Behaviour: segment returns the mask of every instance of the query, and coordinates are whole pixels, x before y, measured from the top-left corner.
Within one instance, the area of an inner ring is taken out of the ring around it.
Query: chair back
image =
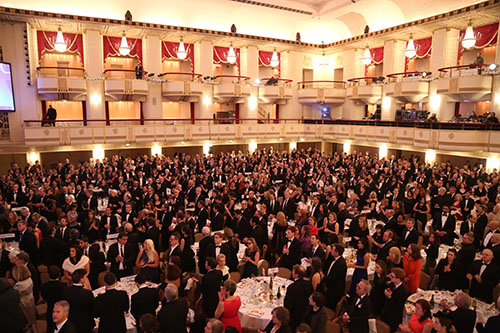
[[[235,283],[239,283],[241,279],[241,276],[239,272],[233,271],[235,272],[230,272],[230,279],[234,281]]]
[[[269,267],[269,263],[265,260],[260,260],[258,264],[258,275],[261,276],[267,276]]]
[[[424,290],[428,290],[429,289],[429,285],[431,281],[430,275],[422,271],[420,273],[420,286],[419,284],[420,289]]]
[[[203,237],[203,234],[201,233],[196,233],[194,236],[194,240],[195,242],[199,242]]]
[[[494,287],[492,295],[493,295],[493,296],[492,300],[494,301],[498,300],[498,299],[500,295],[500,283],[498,284]]]
[[[390,326],[382,320],[376,319],[376,325],[377,333],[390,333],[391,331]]]
[[[290,279],[292,274],[291,275],[291,271],[287,268],[283,267],[279,267],[278,271],[277,276],[287,279]]]

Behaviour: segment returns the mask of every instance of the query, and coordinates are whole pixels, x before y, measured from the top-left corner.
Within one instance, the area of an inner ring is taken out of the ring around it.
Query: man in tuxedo
[[[112,214],[112,208],[108,206],[106,209],[105,214],[101,217],[100,222],[101,230],[101,236],[104,240],[109,234],[113,234],[117,233],[118,225],[118,221],[115,215]]]
[[[132,203],[127,203],[125,206],[125,210],[126,211],[122,212],[121,218],[122,216],[122,224],[126,223],[124,222],[128,222],[130,223],[134,226],[135,225],[135,221],[133,220],[137,219],[137,213],[133,211],[133,208]]]
[[[169,245],[170,245],[166,259],[168,259],[165,261],[169,262],[170,258],[174,256],[176,256],[180,258],[182,258],[182,251],[179,245],[181,237],[180,233],[176,232],[174,232],[170,237],[169,241]]]
[[[25,205],[26,203],[26,198],[25,194],[21,191],[19,190],[19,186],[17,183],[12,186],[12,191],[7,197],[7,201],[10,204],[11,208],[21,207]]]
[[[262,251],[264,245],[267,244],[267,238],[268,238],[264,231],[262,227],[258,222],[258,217],[254,216],[250,221],[251,230],[249,236],[250,238],[254,238],[257,244]]]
[[[148,218],[146,221],[146,227],[145,238],[153,240],[154,246],[155,244],[155,248],[159,253],[160,249],[159,244],[160,234],[160,230],[156,225],[156,219],[152,218]]]
[[[205,206],[205,204],[204,200],[200,200],[197,202],[198,212],[198,217],[197,222],[198,230],[202,231],[203,226],[204,228],[208,219],[208,212]]]
[[[160,332],[163,333],[173,332],[186,333],[186,319],[188,312],[188,305],[185,298],[178,298],[178,288],[172,284],[168,284],[165,289],[165,295],[166,303],[163,304],[161,309],[158,313],[157,318],[160,325]]]
[[[461,223],[460,228],[460,235],[463,236],[467,233],[472,232],[474,232],[476,221],[477,223],[477,217],[475,214],[471,214],[467,216],[466,220]]]
[[[331,246],[331,249],[327,246],[327,254],[328,256],[325,264],[326,272],[325,270],[324,282],[326,285],[327,290],[326,297],[326,306],[334,311],[337,304],[343,296],[345,292],[346,277],[347,271],[347,265],[342,255],[344,251],[344,247],[339,244],[335,244]]]
[[[282,254],[279,260],[279,267],[285,267],[291,270],[294,265],[299,263],[301,251],[301,244],[299,240],[295,238],[296,227],[292,226],[289,226],[286,231],[286,238],[281,245],[282,250]]]
[[[432,225],[435,232],[441,239],[442,243],[450,246],[453,245],[454,239],[456,237],[455,230],[456,221],[454,216],[450,214],[450,209],[449,205],[442,205],[442,212],[435,213]]]
[[[5,277],[7,273],[11,268],[11,263],[9,259],[9,254],[10,252],[4,248],[4,243],[0,241],[0,278]]]
[[[275,216],[280,211],[279,202],[276,200],[274,192],[270,191],[269,198],[268,202],[267,200],[266,202],[267,208],[267,212]]]
[[[391,282],[390,286],[384,292],[386,299],[382,313],[382,318],[391,328],[391,333],[397,330],[400,323],[402,323],[403,309],[408,296],[408,291],[403,282],[405,277],[405,273],[403,269],[399,268],[393,268],[389,276]]]
[[[476,319],[476,314],[475,310],[470,309],[471,301],[470,296],[465,293],[461,291],[456,294],[454,298],[454,303],[457,307],[456,311],[451,311],[450,307],[446,301],[442,300],[440,304],[447,313],[448,317],[452,320],[453,325],[456,329],[458,333],[466,333],[473,332]]]
[[[55,234],[55,238],[56,238],[60,241],[63,257],[68,257],[69,255],[70,237],[70,233],[71,229],[68,225],[68,223],[66,217],[61,217],[58,222],[58,228]]]
[[[85,198],[85,202],[87,202],[88,206],[89,209],[92,210],[97,211],[98,205],[98,201],[97,196],[94,195],[92,190],[86,189],[85,188],[84,192],[86,196]]]
[[[75,270],[72,275],[73,286],[67,287],[63,290],[62,299],[67,301],[70,306],[69,317],[70,319],[76,327],[78,333],[88,333],[92,332],[95,325],[94,317],[92,313],[94,304],[94,297],[92,291],[83,288],[83,279],[86,272],[81,270]]]
[[[321,260],[322,266],[325,262],[326,256],[325,252],[321,246],[320,241],[318,235],[311,235],[311,245],[307,253],[307,258],[312,259],[313,257],[317,257]]]
[[[290,327],[294,332],[303,317],[308,304],[308,298],[313,292],[312,284],[310,280],[305,280],[304,278],[306,274],[305,269],[299,265],[293,265],[292,276],[294,282],[289,286],[288,286],[284,300],[284,307],[288,309],[290,313]]]
[[[30,261],[36,266],[38,263],[39,257],[39,253],[36,238],[34,234],[28,229],[25,221],[19,220],[17,224],[18,232],[17,239],[19,243],[19,249],[28,253],[30,257]]]
[[[52,310],[51,315],[53,322],[51,329],[47,329],[47,332],[52,333],[76,333],[78,332],[71,320],[69,318],[70,304],[66,301],[62,300],[55,303]]]
[[[222,272],[216,269],[217,263],[216,259],[212,257],[206,257],[205,265],[207,272],[202,278],[201,282],[193,278],[198,284],[198,288],[203,295],[202,302],[202,307],[204,311],[207,318],[213,318],[219,301],[218,293],[222,284]]]
[[[223,208],[221,204],[214,204],[212,208],[214,212],[213,220],[211,222],[211,227],[213,231],[223,230],[224,226],[224,219]]]
[[[220,232],[218,232],[214,234],[213,239],[214,241],[207,246],[207,256],[210,257],[217,258],[219,254],[224,254],[229,260],[231,251],[228,245],[229,244],[222,243],[223,238],[223,234]]]
[[[296,205],[294,200],[291,196],[288,190],[284,192],[284,197],[281,206],[281,211],[284,213],[288,220],[292,220],[295,219]]]
[[[319,196],[314,196],[313,199],[313,204],[311,208],[311,211],[310,216],[313,216],[317,220],[320,215],[320,203]]]
[[[475,297],[485,302],[490,303],[493,289],[498,283],[500,276],[500,272],[498,267],[492,263],[493,257],[493,252],[489,249],[484,249],[482,252],[482,259],[474,262],[470,271],[466,276],[469,281],[471,281],[470,291],[469,292],[470,296]]]
[[[396,246],[396,244],[393,240],[394,234],[392,230],[386,230],[383,235],[382,238],[383,243],[379,243],[370,235],[369,234],[368,238],[372,244],[379,248],[378,254],[377,256],[377,260],[381,260],[386,261],[387,258],[389,253],[390,248]]]
[[[135,261],[135,254],[131,247],[128,243],[128,235],[124,233],[120,233],[118,237],[118,241],[110,246],[107,255],[107,261],[111,263],[110,270],[113,273],[119,278],[121,278],[125,276],[132,275]]]
[[[477,221],[474,228],[474,233],[475,243],[476,249],[480,249],[482,245],[482,243],[484,236],[485,230],[487,226],[488,222],[488,218],[486,214],[487,208],[485,205],[479,205],[478,209],[477,220]]]
[[[464,235],[462,239],[462,245],[461,249],[457,252],[457,259],[463,266],[465,272],[469,272],[475,259],[476,249],[474,243],[474,233],[470,232]]]
[[[242,240],[250,234],[251,227],[247,219],[243,215],[241,210],[236,208],[235,213],[235,218],[233,222],[233,229],[235,237],[239,238],[241,242],[241,240]]]
[[[465,194],[460,203],[460,207],[461,209],[462,215],[466,216],[470,215],[473,209],[474,209],[475,203],[473,199],[469,197],[471,196],[471,194],[470,190],[466,190]]]
[[[147,313],[154,315],[156,314],[156,310],[158,306],[158,291],[154,288],[149,288],[146,284],[146,277],[142,274],[138,274],[135,278],[135,284],[139,290],[131,296],[131,306],[130,311],[136,321],[136,325],[138,332],[142,332],[138,324],[140,320],[141,316]]]
[[[48,231],[48,224],[45,218],[41,218],[43,217],[38,213],[34,213],[29,216],[31,217],[34,224],[35,224],[35,228],[39,228],[41,232],[43,237],[45,237],[49,234]]]
[[[406,221],[406,227],[400,237],[400,247],[404,248],[408,248],[410,244],[416,244],[418,243],[419,235],[418,231],[415,227],[415,223],[414,219],[411,218]]]
[[[49,281],[41,285],[40,289],[42,297],[47,303],[46,319],[47,325],[47,331],[51,332],[54,327],[52,318],[52,314],[54,306],[54,304],[62,299],[63,290],[67,285],[59,280],[60,276],[60,270],[58,266],[53,265],[48,267]]]
[[[120,291],[115,289],[116,281],[116,276],[112,273],[107,273],[104,278],[106,288],[106,292],[98,296],[95,300],[94,313],[94,317],[100,319],[98,332],[101,333],[113,332],[120,333],[125,333],[127,329],[126,327],[125,314],[129,309],[129,298],[126,291]]]
[[[350,332],[369,333],[369,327],[368,320],[371,313],[372,307],[371,299],[368,295],[371,289],[371,283],[367,280],[361,280],[356,286],[356,297],[352,298],[349,302],[346,313],[342,316],[342,320],[348,323],[349,330]]]
[[[499,230],[500,223],[497,221],[493,220],[491,221],[490,221],[487,228],[487,232],[485,232],[484,240],[483,240],[481,245],[481,249],[487,248],[491,248],[491,240],[492,236],[496,234],[500,234],[500,228]]]
[[[202,238],[199,243],[198,256],[199,263],[198,261],[199,270],[201,274],[205,274],[206,272],[206,267],[205,263],[207,256],[207,248],[209,244],[213,242],[213,240],[210,234],[210,229],[208,226],[204,226],[201,231],[203,238]]]

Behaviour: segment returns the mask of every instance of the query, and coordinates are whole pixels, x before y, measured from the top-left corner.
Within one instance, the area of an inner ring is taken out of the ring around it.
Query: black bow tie
[[[488,264],[483,261],[482,264],[483,265],[488,266]]]
[[[222,246],[220,245],[216,245],[216,248],[220,248]]]
[[[443,217],[447,217],[449,215],[444,213],[442,215]]]

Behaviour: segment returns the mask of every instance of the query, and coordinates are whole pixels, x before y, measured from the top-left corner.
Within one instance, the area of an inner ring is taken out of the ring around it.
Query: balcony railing
[[[247,83],[250,78],[251,77],[236,75],[216,75],[215,78],[216,82],[225,83]]]
[[[55,77],[59,78],[64,77],[81,78],[85,78],[85,68],[75,67],[69,67],[49,66],[40,66],[36,68],[39,76],[46,77]]]
[[[470,65],[451,66],[438,69],[440,78],[453,77],[465,76],[476,75],[480,75],[482,70],[483,69],[488,67],[488,64],[468,64]]]
[[[190,81],[199,81],[202,76],[202,74],[187,72],[166,72],[158,75],[158,77],[162,77],[164,78],[168,81],[184,81],[187,79]]]
[[[370,85],[374,83],[380,77],[375,77],[367,76],[365,77],[361,77],[348,79],[347,81],[350,87],[351,86],[357,86]]]
[[[282,123],[287,124],[291,123],[312,124],[335,125],[351,125],[362,126],[385,127],[412,128],[458,130],[483,130],[487,131],[492,130],[496,131],[500,130],[500,124],[496,123],[474,123],[452,122],[430,122],[408,121],[363,120],[325,119],[286,118],[273,118],[271,119],[265,119],[270,123]],[[193,120],[197,124],[205,125],[223,122],[228,122],[232,123],[245,121],[258,121],[263,119],[255,118],[197,118],[193,119],[179,118],[168,119],[158,118],[148,119],[89,119],[87,120],[75,119],[55,120],[56,126],[60,125],[69,124],[74,125],[79,123],[85,126],[85,124],[113,122],[120,126],[124,126],[134,124],[138,125],[142,122],[153,122],[168,125],[173,125],[174,123],[185,124],[192,124]],[[52,122],[48,120],[25,120],[26,127],[30,127],[41,126]]]
[[[387,77],[387,81],[388,83],[409,81],[420,80],[422,77],[423,72],[415,71],[413,72],[396,73],[388,74]]]
[[[306,81],[298,82],[298,89],[317,88],[318,88],[333,89],[331,88],[341,89],[345,88],[345,81],[320,80],[316,80],[312,81]]]
[[[145,79],[148,72],[143,70],[127,69],[105,69],[103,73],[107,79]]]
[[[279,78],[275,78],[271,77],[272,78],[264,78],[260,79],[263,85],[268,86],[274,86],[291,87],[291,83],[294,81],[290,79]]]

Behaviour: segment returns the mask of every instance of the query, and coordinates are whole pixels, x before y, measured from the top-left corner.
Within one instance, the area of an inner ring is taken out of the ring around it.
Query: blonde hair
[[[285,214],[284,213],[280,211],[281,212],[278,212],[276,217],[278,225],[282,227],[286,227],[288,225]]]
[[[31,276],[31,274],[29,270],[26,266],[20,266],[16,265],[13,269],[12,274],[14,279],[19,282],[24,281],[30,278]]]
[[[146,252],[148,259],[148,263],[152,263],[155,261],[154,257],[155,247],[153,241],[150,239],[146,239],[144,242],[145,248],[144,246],[144,251]]]
[[[395,255],[395,264],[399,264],[401,260],[401,252],[398,247],[392,247],[389,249],[389,253],[391,253]]]

